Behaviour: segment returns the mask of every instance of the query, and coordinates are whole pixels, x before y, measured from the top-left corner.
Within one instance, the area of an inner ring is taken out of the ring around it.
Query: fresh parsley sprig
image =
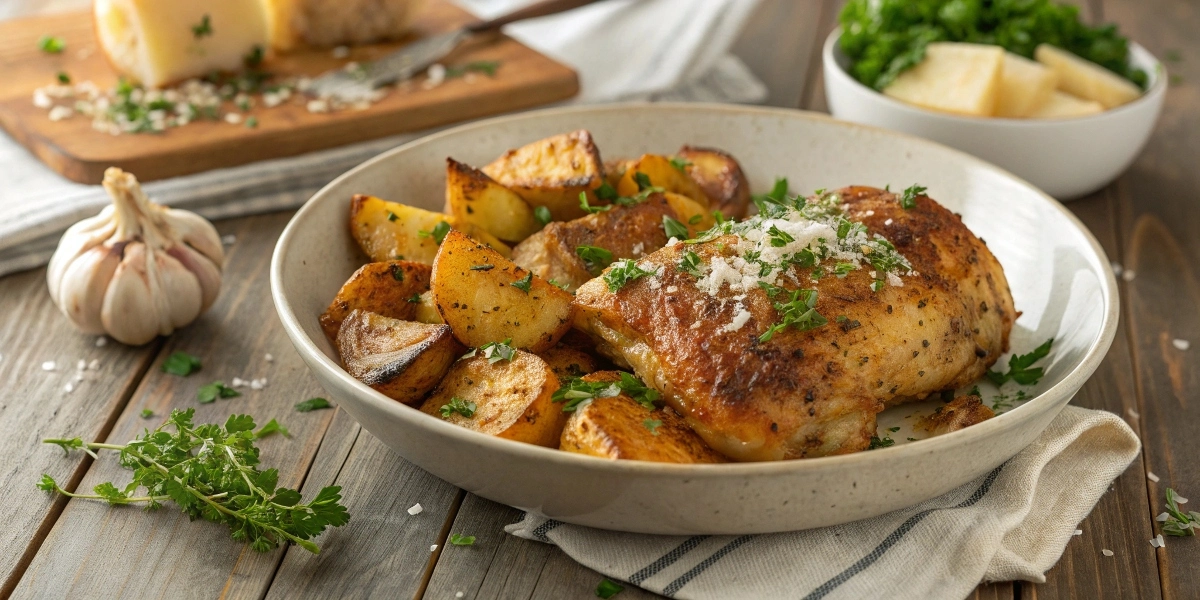
[[[552,396],[552,400],[557,403],[564,403],[563,412],[575,412],[584,402],[599,398],[613,397],[624,393],[647,408],[653,410],[659,397],[658,391],[648,387],[640,379],[626,372],[621,372],[619,381],[602,381],[588,382],[576,377],[565,382]]]
[[[468,401],[454,395],[448,403],[443,405],[438,409],[443,419],[449,419],[452,415],[456,413],[468,418],[472,417],[477,409],[476,403]]]
[[[107,501],[111,505],[142,503],[149,509],[158,509],[168,500],[175,502],[191,520],[199,518],[228,525],[233,539],[248,543],[255,551],[266,552],[283,543],[292,542],[315,554],[320,551],[312,539],[327,528],[344,525],[350,519],[346,507],[340,504],[340,486],[327,486],[305,504],[299,491],[278,486],[277,469],[260,470],[257,438],[275,431],[287,434],[274,420],[256,434],[254,419],[247,415],[231,415],[224,424],[193,424],[194,409],[174,410],[166,422],[125,444],[85,443],[79,438],[42,440],[67,450],[78,449],[95,456],[95,450],[119,451],[121,465],[134,471],[132,481],[122,489],[109,482],[95,486],[93,494],[78,494],[64,490],[50,475],[43,475],[38,484],[39,489],[72,497]],[[145,495],[133,495],[140,488],[146,489]]]
[[[1009,371],[1005,373],[989,370],[987,374],[988,378],[999,387],[1010,379],[1022,385],[1034,385],[1044,376],[1044,370],[1040,367],[1031,366],[1048,355],[1052,347],[1054,339],[1050,338],[1031,352],[1023,355],[1013,355],[1009,360]]]
[[[667,215],[663,215],[662,222],[664,231],[668,238],[674,238],[680,240],[687,240],[690,236],[687,227],[679,221]]]
[[[785,329],[790,326],[802,331],[818,328],[827,324],[828,320],[817,312],[815,307],[818,299],[818,292],[814,289],[798,289],[791,292],[788,302],[774,302],[774,307],[780,315],[780,321],[770,326],[758,339],[763,343],[770,341],[776,333]],[[768,289],[768,295],[774,295]]]
[[[635,260],[629,259],[626,259],[613,263],[611,268],[602,275],[610,292],[616,292],[623,288],[627,283],[643,277],[656,275],[657,271],[644,269],[638,266]]]
[[[511,361],[515,355],[516,349],[511,346],[512,341],[510,337],[500,342],[489,342],[478,347],[464,354],[462,358],[470,358],[479,354],[488,360],[489,364],[494,364],[502,360]]]
[[[928,188],[915,184],[905,189],[899,200],[899,204],[903,209],[908,210],[916,207],[916,198],[926,192]]]
[[[613,256],[612,252],[606,249],[594,246],[580,246],[576,248],[576,254],[583,260],[585,268],[593,275],[598,275],[605,268],[613,262]]]
[[[1164,534],[1174,536],[1196,536],[1200,526],[1200,513],[1193,511],[1186,513],[1179,507],[1180,497],[1172,488],[1166,488],[1166,512],[1159,516],[1161,523],[1161,529]]]

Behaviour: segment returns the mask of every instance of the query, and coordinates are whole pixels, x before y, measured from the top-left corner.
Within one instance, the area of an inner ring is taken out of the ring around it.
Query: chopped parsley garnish
[[[403,282],[405,278],[404,270],[401,266],[396,264],[392,264],[390,269],[393,279],[399,282]]]
[[[696,214],[688,219],[688,225],[697,225],[702,221],[703,217],[701,214]]]
[[[452,415],[456,413],[464,417],[469,418],[473,416],[477,408],[476,404],[472,402],[464,400],[454,395],[448,404],[443,405],[438,409],[443,419],[449,419]]]
[[[772,190],[764,194],[755,194],[750,197],[756,206],[760,215],[766,216],[773,213],[771,206],[782,206],[790,189],[787,178],[776,178]]]
[[[595,592],[596,596],[605,600],[609,599],[623,591],[624,587],[608,579],[603,579],[598,585]]]
[[[832,271],[835,276],[839,278],[844,278],[855,269],[855,265],[851,263],[836,263]]]
[[[259,123],[257,117],[251,116],[246,119],[245,123],[245,127],[251,129],[257,128]]]
[[[1172,536],[1196,536],[1200,526],[1200,513],[1192,510],[1185,514],[1179,506],[1179,495],[1169,486],[1166,490],[1166,505],[1167,511],[1158,517],[1161,522],[1161,533]]]
[[[638,266],[634,260],[630,259],[625,259],[614,263],[613,262],[612,266],[603,276],[610,292],[617,292],[629,282],[642,277],[655,275],[657,271],[646,270]]]
[[[473,61],[462,65],[447,67],[445,74],[446,78],[454,78],[463,76],[468,73],[482,73],[490,77],[494,77],[501,63],[500,61]]]
[[[602,200],[611,201],[615,200],[619,195],[613,186],[608,181],[604,181],[594,192],[597,198]]]
[[[1009,371],[1005,373],[988,370],[987,377],[999,386],[1011,379],[1021,385],[1034,385],[1044,376],[1044,370],[1040,367],[1031,366],[1048,355],[1051,349],[1054,340],[1051,338],[1028,354],[1022,355],[1013,355],[1009,360]]]
[[[65,85],[70,84],[71,80],[70,76],[65,72],[61,71],[56,74],[56,78],[58,82]]]
[[[532,279],[533,275],[532,272],[528,272],[526,276],[511,283],[511,286],[515,288],[523,291],[528,294],[531,290],[532,284]]]
[[[794,237],[786,232],[781,230],[775,225],[771,225],[767,232],[770,241],[770,245],[774,247],[783,247],[795,241]]]
[[[253,68],[260,66],[264,59],[265,55],[263,46],[256,44],[252,48],[250,53],[243,57],[243,62],[246,67]]]
[[[499,342],[490,342],[473,349],[462,356],[462,358],[471,358],[479,354],[488,359],[489,364],[494,364],[502,360],[511,360],[515,354],[516,349],[511,346],[511,338],[507,338],[503,341]]]
[[[622,372],[619,381],[615,382],[605,381],[589,382],[576,378],[569,380],[552,395],[553,402],[564,402],[563,412],[572,412],[578,409],[582,403],[598,398],[614,397],[620,394],[624,393],[650,410],[655,408],[654,402],[658,399],[659,395],[657,391],[647,386],[639,379],[628,373]]]
[[[475,265],[471,265],[469,270],[476,271],[487,271],[492,269],[496,266],[492,264],[479,264]]]
[[[818,290],[800,289],[792,291],[788,302],[775,302],[774,307],[781,317],[780,321],[772,325],[759,337],[759,341],[764,343],[770,341],[774,334],[785,329],[790,326],[802,331],[814,329],[826,325],[829,321],[817,312],[815,307],[818,299]]]
[[[217,398],[226,399],[241,396],[240,392],[233,388],[226,386],[222,381],[216,381],[198,388],[197,397],[198,403],[207,404],[214,402]]]
[[[644,191],[652,187],[653,187],[649,176],[642,172],[638,171],[633,174],[633,179],[637,185],[639,192]]]
[[[692,162],[680,157],[671,157],[670,162],[671,166],[680,171],[686,173],[686,167],[690,166],[693,164]]]
[[[407,299],[407,302],[416,304],[422,302],[421,295],[418,293],[414,293],[411,297]]]
[[[176,351],[167,357],[160,368],[163,372],[171,374],[185,377],[196,371],[200,370],[202,365],[199,358],[182,351]]]
[[[309,412],[321,409],[332,408],[333,406],[327,399],[319,397],[314,397],[296,404],[294,407],[297,412]]]
[[[474,545],[477,537],[460,534],[452,534],[449,539],[451,544],[457,546],[469,546]]]
[[[914,185],[905,189],[899,201],[900,206],[904,209],[908,210],[916,207],[916,197],[923,194],[927,191],[927,188],[919,185]]]
[[[193,25],[191,29],[194,39],[198,40],[207,36],[211,36],[213,32],[211,24],[210,15],[205,14],[197,25]]]
[[[549,224],[552,220],[552,216],[550,210],[545,206],[538,206],[534,208],[534,216],[538,222],[540,222],[543,226]]]
[[[869,450],[889,447],[894,445],[895,441],[889,435],[884,437],[872,436],[870,440]]]
[[[440,221],[431,231],[423,230],[418,230],[418,236],[424,238],[433,238],[439,246],[442,242],[451,229],[451,227],[447,221]]]
[[[668,238],[675,238],[679,240],[684,240],[689,238],[689,233],[687,227],[677,220],[664,214],[662,218],[663,229]]]
[[[66,44],[63,38],[55,36],[45,35],[38,40],[38,48],[43,52],[53,54],[61,53],[65,50]]]
[[[701,270],[702,263],[698,254],[690,250],[682,252],[680,261],[677,267],[682,271],[698,278],[702,277],[704,274]]]
[[[556,279],[552,278],[548,280],[548,283],[565,291],[569,291],[569,284],[565,283],[559,283]]]
[[[260,429],[254,433],[254,438],[259,439],[277,432],[285,438],[290,437],[290,431],[285,427],[278,423],[276,419],[271,419]]]
[[[397,221],[398,217],[394,212],[390,211],[387,211],[387,220],[391,222]]]
[[[580,246],[576,248],[576,253],[584,262],[585,267],[592,275],[598,275],[602,270],[613,262],[613,255],[611,251],[595,246]]]
[[[592,206],[589,202],[586,192],[581,192],[579,196],[580,200],[580,207],[585,213],[592,214],[609,211],[614,208],[615,204],[611,204]]]
[[[662,421],[653,419],[645,419],[643,422],[643,426],[650,431],[652,435],[657,436],[660,434],[656,429],[662,425]]]
[[[144,409],[140,412],[140,416],[143,418],[150,418],[154,416],[154,412],[150,409]]]

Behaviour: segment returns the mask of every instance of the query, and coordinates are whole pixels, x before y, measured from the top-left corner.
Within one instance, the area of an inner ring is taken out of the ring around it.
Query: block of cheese
[[[259,1],[241,0],[208,0],[201,2],[170,0],[95,0],[94,5],[95,26],[102,50],[117,71],[149,87],[161,87],[167,84],[219,70],[236,71],[243,67],[244,58],[253,52],[255,46],[266,48],[268,31],[265,12]]]
[[[1037,62],[1006,51],[1002,67],[1001,78],[997,93],[994,115],[999,117],[1016,118],[1026,117],[1049,100],[1057,85],[1057,75],[1052,69]]]
[[[363,44],[399,38],[405,33],[414,19],[427,4],[427,0],[264,0],[268,12],[271,46],[277,50],[286,51],[304,47],[327,47]]]
[[[894,82],[884,89],[883,93],[896,99],[929,109],[972,116],[991,116],[993,112],[1003,64],[1005,51],[999,46],[964,43],[937,42],[927,45],[925,57],[920,63],[899,75]]]
[[[1129,102],[1141,96],[1141,90],[1131,82],[1101,66],[1062,49],[1042,43],[1035,50],[1035,59],[1051,68],[1058,74],[1058,89],[1081,98],[1098,102],[1106,108],[1112,108]]]
[[[1082,99],[1066,93],[1055,90],[1045,102],[1028,114],[1028,118],[1053,119],[1078,117],[1101,113],[1105,110],[1104,106],[1095,101]]]

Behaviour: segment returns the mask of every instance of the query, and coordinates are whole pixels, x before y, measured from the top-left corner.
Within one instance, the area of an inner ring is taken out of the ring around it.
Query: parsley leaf
[[[452,534],[449,539],[451,544],[457,546],[469,546],[474,545],[476,538],[475,536],[471,536],[459,534]]]
[[[1195,536],[1200,528],[1200,513],[1193,511],[1185,514],[1179,506],[1179,495],[1171,488],[1166,488],[1166,504],[1167,512],[1159,516],[1162,523],[1161,528],[1163,534],[1174,536]]]
[[[617,385],[624,393],[647,408],[651,410],[655,408],[655,402],[659,399],[659,395],[658,391],[645,385],[640,379],[626,372],[620,372],[621,378]]]
[[[213,32],[211,24],[210,15],[204,14],[199,24],[192,26],[191,29],[194,39],[198,40],[206,36],[211,36]]]
[[[595,246],[580,246],[576,248],[576,253],[584,262],[585,268],[594,275],[598,275],[602,270],[613,262],[613,255],[611,251]]]
[[[877,436],[872,436],[870,440],[869,450],[871,450],[893,446],[895,441],[888,435],[881,438]]]
[[[534,216],[543,226],[549,224],[552,220],[552,216],[550,210],[545,206],[538,206],[534,208]]]
[[[275,419],[272,419],[255,433],[255,438],[258,439],[275,433],[279,433],[285,438],[290,437],[290,433],[288,429],[278,423]]]
[[[274,469],[260,470],[257,438],[272,431],[287,433],[274,419],[256,434],[254,420],[246,415],[231,415],[224,425],[193,423],[194,408],[182,411],[174,410],[166,422],[123,445],[100,443],[83,444],[79,439],[44,439],[44,443],[81,449],[95,456],[94,450],[105,449],[120,452],[119,464],[133,471],[132,483],[121,489],[108,482],[97,485],[91,494],[79,494],[62,489],[52,477],[44,474],[37,485],[40,489],[74,498],[101,500],[113,504],[144,503],[148,509],[159,509],[165,501],[173,501],[192,521],[200,519],[227,524],[234,540],[247,543],[255,551],[264,552],[290,542],[314,553],[320,551],[312,539],[327,528],[344,525],[350,516],[341,503],[340,486],[323,487],[307,504],[297,490],[278,487],[278,471]],[[132,496],[139,487],[146,490],[145,496]]]
[[[140,412],[140,416],[143,418],[150,418],[154,416],[154,414],[153,410],[149,409],[144,409]]]
[[[639,192],[647,190],[649,188],[653,187],[650,179],[648,175],[639,171],[633,174],[633,179],[637,185]]]
[[[387,211],[387,220],[390,222],[394,222],[398,220],[398,216],[392,211],[388,210],[390,211]]]
[[[594,206],[590,205],[586,192],[580,192],[579,196],[580,202],[580,208],[585,212],[589,214],[593,214],[601,212],[605,212],[611,210],[616,205],[612,204],[600,205]]]
[[[197,399],[200,404],[208,404],[214,402],[217,398],[226,399],[241,396],[241,393],[235,389],[227,386],[222,381],[215,381],[211,383],[200,387],[197,393]]]
[[[584,402],[599,398],[613,397],[624,393],[650,410],[655,408],[654,402],[658,400],[659,394],[657,390],[648,387],[640,379],[626,372],[621,372],[619,381],[598,381],[590,382],[577,378],[568,379],[552,396],[553,402],[564,402],[563,412],[572,412],[578,409]]]
[[[650,431],[652,435],[657,436],[660,434],[656,429],[662,425],[662,421],[653,419],[645,419],[643,422],[643,426]]]
[[[671,166],[680,171],[686,173],[686,167],[690,166],[693,164],[692,162],[680,157],[671,157],[670,162]]]
[[[451,229],[451,227],[447,221],[441,221],[435,225],[432,231],[422,230],[418,230],[418,236],[424,238],[433,238],[439,246]]]
[[[415,292],[412,296],[407,299],[407,302],[417,304],[422,303],[421,294]]]
[[[617,199],[619,195],[613,186],[608,181],[604,181],[594,192],[598,199],[609,201],[613,201]]]
[[[904,209],[907,210],[915,208],[917,196],[924,194],[928,188],[913,184],[914,185],[905,189],[899,201],[900,206]]]
[[[595,592],[596,596],[605,600],[609,599],[623,591],[624,587],[608,579],[603,579],[598,585]]]
[[[988,378],[999,386],[1011,379],[1021,385],[1034,385],[1044,376],[1044,370],[1040,367],[1031,366],[1049,354],[1054,340],[1051,338],[1028,354],[1022,355],[1013,355],[1009,360],[1009,371],[1005,373],[989,370],[987,374]]]
[[[334,407],[327,399],[319,397],[314,397],[296,404],[294,407],[297,412],[312,412],[310,411]]]
[[[532,285],[532,279],[533,275],[532,272],[528,272],[526,276],[511,283],[510,285],[515,288],[523,291],[527,294],[530,293]]]
[[[449,419],[452,415],[456,413],[468,418],[472,417],[478,407],[474,402],[466,401],[454,395],[448,404],[443,405],[438,409],[443,419]]]
[[[782,206],[789,191],[788,179],[777,177],[770,192],[763,194],[755,194],[751,196],[751,199],[758,209],[759,214],[764,215],[769,215],[775,212],[770,205]]]
[[[446,78],[454,78],[463,76],[469,73],[477,72],[482,73],[490,77],[494,77],[501,63],[500,61],[490,61],[482,60],[480,61],[474,61],[458,66],[452,66],[447,68],[445,74]]]
[[[160,367],[163,372],[179,376],[187,376],[196,371],[201,370],[201,362],[199,358],[182,351],[177,351],[170,354]]]
[[[499,342],[490,342],[483,345],[478,348],[478,352],[484,357],[488,359],[489,364],[494,364],[502,360],[511,361],[515,355],[516,349],[511,346],[511,337]],[[473,350],[466,355],[466,357],[475,356],[475,351]]]
[[[614,263],[610,269],[604,273],[603,277],[610,292],[616,292],[623,288],[628,282],[647,276],[653,276],[658,272],[644,269],[637,265],[636,261],[629,259],[625,259]]]
[[[56,78],[59,83],[65,85],[70,84],[71,80],[70,76],[65,72],[61,71],[57,73]]]
[[[39,40],[37,44],[39,49],[43,52],[53,54],[62,53],[66,47],[66,42],[60,37],[47,35],[43,35]]]
[[[681,259],[678,265],[679,270],[698,278],[703,277],[704,274],[701,269],[702,263],[698,254],[688,249],[681,254]]]
[[[666,215],[663,215],[662,220],[664,231],[668,238],[675,238],[679,240],[685,240],[690,237],[687,227],[677,220]]]
[[[774,302],[774,307],[781,316],[781,320],[768,328],[758,339],[763,343],[768,342],[774,334],[785,329],[790,326],[802,331],[818,328],[827,324],[828,320],[817,312],[815,307],[818,299],[818,290],[799,289],[792,292],[787,302]]]

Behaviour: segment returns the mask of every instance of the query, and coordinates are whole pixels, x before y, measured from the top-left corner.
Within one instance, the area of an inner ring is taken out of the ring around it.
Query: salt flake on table
[[[98,359],[94,359],[89,362],[87,366],[88,370],[98,370],[100,366],[100,363]]]
[[[420,503],[416,503],[411,507],[407,510],[408,514],[414,516],[421,513],[424,510]]]
[[[274,358],[272,354],[269,353],[265,354],[264,359],[268,362],[273,362]]]
[[[46,361],[41,364],[41,369],[44,371],[54,371],[57,369],[57,365],[55,361]]]
[[[1083,533],[1084,532],[1080,529],[1076,529],[1073,534],[1075,536],[1081,536]]]
[[[243,387],[249,384],[249,382],[238,377],[234,377],[231,384],[235,388]]]
[[[87,361],[84,359],[79,359],[77,362],[77,370],[81,371],[86,370],[87,366]]]
[[[1121,264],[1114,261],[1110,263],[1115,276],[1120,277],[1123,271],[1123,268]]]
[[[64,387],[64,391],[68,393],[73,392],[75,388],[74,383],[72,382],[68,382]]]
[[[464,593],[460,591],[455,593],[455,598],[460,598],[464,597]]]
[[[236,236],[232,234],[227,234],[220,238],[222,244],[227,246],[232,245],[236,242]]]
[[[437,544],[434,544],[430,546],[430,552],[433,552],[437,550],[438,546]]]
[[[1190,346],[1190,342],[1188,340],[1176,338],[1172,342],[1173,346],[1177,349],[1183,351],[1188,350]]]
[[[1130,282],[1134,280],[1136,276],[1136,272],[1131,269],[1127,269],[1123,271],[1121,277],[1125,282]]]
[[[103,347],[107,345],[108,339],[104,336],[99,336],[95,341],[95,347]]]
[[[1147,474],[1147,479],[1151,481],[1152,482],[1156,482],[1156,483],[1160,481],[1160,478],[1155,473],[1147,471],[1146,476]]]
[[[1114,552],[1112,550],[1106,549],[1102,549],[1101,552],[1104,556],[1109,557],[1110,557],[1114,556]]]

